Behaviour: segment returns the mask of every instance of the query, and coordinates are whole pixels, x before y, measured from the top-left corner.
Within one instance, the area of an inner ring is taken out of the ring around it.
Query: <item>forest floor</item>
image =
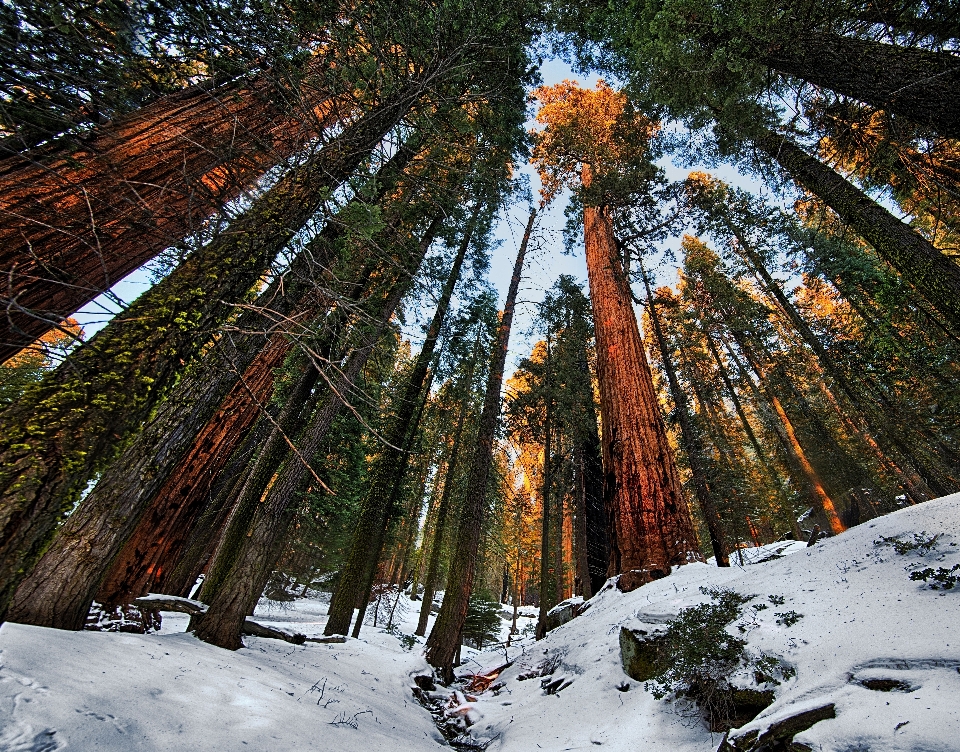
[[[873,520],[814,546],[776,544],[748,551],[747,565],[722,569],[697,563],[681,567],[670,576],[624,595],[612,587],[592,598],[588,610],[535,644],[528,639],[483,653],[465,649],[462,674],[481,673],[512,661],[486,692],[470,695],[437,688],[450,717],[463,719],[467,738],[481,748],[518,752],[590,749],[705,752],[716,749],[723,735],[709,731],[691,706],[659,699],[622,672],[619,645],[621,627],[656,633],[683,609],[712,600],[700,588],[727,588],[754,596],[730,631],[745,640],[751,656],[771,655],[796,673],[775,687],[776,701],[739,732],[764,729],[799,712],[832,704],[835,718],[818,721],[795,739],[817,750],[956,750],[960,736],[960,587],[936,590],[910,577],[910,572],[950,572],[960,561],[960,493]],[[247,647],[234,653],[211,647],[184,633],[186,616],[165,613],[161,632],[147,635],[89,632],[73,633],[13,624],[0,627],[0,751],[49,752],[56,750],[267,750],[281,752],[320,748],[349,752],[395,752],[434,749],[446,744],[430,714],[413,698],[414,676],[429,673],[411,634],[419,605],[401,596],[397,602],[394,631],[366,626],[359,641],[295,646],[275,640],[244,637]],[[327,606],[321,600],[309,598],[258,610],[257,620],[314,636],[322,634]],[[530,608],[520,625],[533,622]]]

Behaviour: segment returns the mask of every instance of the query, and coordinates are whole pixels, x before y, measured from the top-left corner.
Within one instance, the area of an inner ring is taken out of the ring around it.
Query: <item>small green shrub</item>
[[[922,581],[929,584],[931,589],[938,589],[949,590],[956,586],[960,581],[960,575],[954,574],[955,572],[960,571],[960,564],[956,564],[951,568],[939,567],[935,570],[931,568],[915,571],[910,574],[911,581]]]
[[[912,552],[916,552],[922,555],[928,554],[936,548],[938,544],[938,540],[942,534],[941,532],[931,536],[925,530],[918,533],[914,533],[912,540],[904,540],[899,536],[883,536],[874,542],[874,546],[882,546],[887,545],[892,546],[895,552],[899,555],[905,555]]]
[[[781,606],[785,604],[785,597],[780,595],[769,595],[768,599],[772,605],[777,606]]]
[[[664,670],[644,685],[658,700],[670,697],[681,701],[686,700],[695,704],[698,712],[713,730],[729,729],[738,714],[737,696],[745,691],[733,685],[729,679],[742,668],[750,671],[758,683],[780,684],[775,675],[785,679],[794,675],[793,670],[785,666],[775,656],[752,657],[746,649],[747,641],[730,633],[727,628],[740,617],[744,606],[756,596],[740,594],[727,589],[701,588],[701,592],[710,596],[713,602],[684,609],[670,623],[664,637],[665,651]]]
[[[777,623],[784,626],[789,627],[797,623],[804,616],[794,610],[791,610],[786,612],[775,612],[775,616],[777,617]]]
[[[500,603],[484,593],[479,593],[471,596],[463,629],[463,638],[472,642],[478,649],[482,649],[483,644],[496,641],[499,636],[502,621],[499,614],[500,608]]]

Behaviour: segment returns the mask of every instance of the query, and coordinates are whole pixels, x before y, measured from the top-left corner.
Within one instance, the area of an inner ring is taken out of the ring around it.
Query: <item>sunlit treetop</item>
[[[598,81],[596,89],[581,88],[577,82],[566,80],[556,85],[538,87],[531,95],[539,104],[536,120],[541,127],[533,131],[534,147],[531,161],[537,166],[543,186],[541,193],[545,203],[550,201],[564,188],[594,188],[590,194],[597,194],[595,182],[603,182],[603,194],[609,193],[616,185],[623,190],[628,190],[623,179],[642,173],[645,177],[649,176],[648,150],[650,142],[657,130],[657,124],[636,111],[622,91],[615,90],[603,80]],[[603,204],[607,196],[591,195],[592,201]]]

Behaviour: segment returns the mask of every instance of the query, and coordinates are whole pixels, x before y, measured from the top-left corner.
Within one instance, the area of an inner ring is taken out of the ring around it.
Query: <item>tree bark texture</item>
[[[681,431],[681,437],[690,468],[695,495],[708,530],[717,566],[729,567],[728,548],[722,522],[709,485],[707,468],[705,464],[706,450],[699,433],[691,418],[689,402],[679,382],[673,362],[671,349],[667,342],[661,323],[659,314],[646,270],[641,268],[647,299],[648,312],[676,411]]]
[[[617,255],[611,217],[605,208],[584,207],[584,215],[587,270],[596,331],[598,375],[601,402],[604,496],[608,514],[610,547],[609,576],[621,574],[620,587],[628,590],[669,573],[672,566],[700,559],[692,522],[667,435],[632,305],[632,298]],[[585,184],[589,185],[589,167],[585,167]]]
[[[412,425],[415,410],[423,403],[423,389],[441,331],[472,237],[481,208],[478,204],[464,229],[463,237],[438,301],[438,305],[392,421],[386,436],[388,444],[384,446],[371,471],[372,480],[351,543],[351,547],[341,571],[336,591],[331,597],[325,634],[347,634],[355,606],[363,601],[363,594],[372,587],[372,580],[381,552],[385,530],[389,522],[391,507],[395,504],[408,462],[408,454],[391,447],[403,447],[417,428]],[[362,612],[357,621],[358,628],[362,621]]]
[[[936,310],[944,317],[955,335],[960,333],[960,265],[942,253],[914,230],[826,165],[807,154],[791,141],[771,131],[766,131],[753,140],[757,147],[777,161],[798,184],[818,197],[858,234],[875,248],[879,256],[892,266]],[[960,113],[960,104],[955,112]]]
[[[116,455],[117,447],[141,426],[180,373],[184,363],[192,360],[238,302],[242,302],[267,267],[319,207],[329,189],[343,182],[413,105],[419,90],[412,84],[343,130],[339,137],[290,172],[230,226],[230,230],[187,259],[175,272],[142,296],[119,317],[67,359],[64,364],[0,415],[4,438],[0,442],[0,621],[4,618],[17,584],[31,571],[51,539],[63,513],[69,509],[87,481]]]
[[[204,501],[213,478],[225,460],[225,438],[239,440],[251,425],[249,411],[244,411],[244,395],[229,391],[232,367],[244,367],[240,359],[224,358],[215,369],[185,379],[157,415],[99,481],[96,487],[62,526],[48,551],[18,588],[7,617],[12,621],[62,629],[81,630],[98,589],[110,604],[129,603],[131,599],[153,591],[152,585],[160,576],[164,555],[190,528],[182,524],[184,497]],[[287,342],[262,350],[245,371],[244,382],[266,401],[272,391],[273,369],[281,365],[288,350]],[[181,463],[175,462],[195,434],[192,449]],[[180,473],[170,473],[166,465],[179,465]],[[210,420],[210,407],[222,403]],[[149,503],[158,496],[169,503]],[[123,546],[124,553],[108,572]]]
[[[232,564],[225,573],[220,585],[210,599],[209,608],[194,632],[200,640],[229,649],[242,647],[241,635],[244,618],[252,610],[260,596],[279,555],[281,546],[295,511],[294,500],[310,474],[305,465],[316,453],[364,365],[388,326],[390,319],[410,285],[411,279],[405,276],[396,285],[384,303],[379,321],[369,325],[342,367],[332,369],[324,381],[322,404],[297,441],[299,457],[288,457],[267,495],[256,507],[248,528],[249,532],[241,541]],[[426,251],[426,247],[416,263],[417,269]]]
[[[198,230],[209,217],[254,184],[268,169],[306,147],[321,131],[347,113],[324,92],[313,89],[309,79],[296,91],[265,72],[247,81],[232,82],[211,90],[198,87],[164,98],[100,128],[71,153],[37,151],[7,158],[0,163],[0,269],[4,281],[0,301],[5,311],[0,327],[0,363],[165,249]]]
[[[759,49],[759,59],[772,68],[931,128],[944,138],[960,138],[960,58],[950,53],[903,47],[831,33],[806,32],[785,44]]]
[[[534,208],[530,214],[517,255],[496,341],[492,354],[483,406],[479,422],[478,435],[470,466],[466,487],[466,495],[453,549],[457,553],[451,564],[443,603],[426,645],[426,660],[439,671],[448,684],[453,678],[453,664],[458,651],[460,637],[467,613],[475,575],[496,432],[501,410],[500,396],[510,333],[524,261],[537,212]]]

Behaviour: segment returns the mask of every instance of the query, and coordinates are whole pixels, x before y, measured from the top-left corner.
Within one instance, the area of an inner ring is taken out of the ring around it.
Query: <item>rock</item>
[[[432,675],[418,675],[413,678],[416,686],[425,691],[431,692],[437,689]]]
[[[667,656],[667,648],[665,638],[665,632],[656,632],[651,634],[643,630],[630,630],[621,626],[620,635],[621,661],[624,672],[629,676],[637,681],[648,681],[663,670]]]
[[[632,570],[625,572],[618,577],[617,582],[617,587],[621,592],[628,593],[652,581],[664,578],[670,574],[669,568],[666,570],[655,569],[647,570]]]
[[[794,736],[810,728],[818,722],[837,717],[833,702],[824,705],[800,712],[775,722],[762,731],[752,730],[740,735],[727,736],[722,740],[717,752],[803,752],[811,748],[793,741]]]
[[[576,597],[563,601],[549,611],[546,618],[546,631],[548,632],[570,621],[585,612],[590,606],[589,602],[582,601],[582,598]]]

